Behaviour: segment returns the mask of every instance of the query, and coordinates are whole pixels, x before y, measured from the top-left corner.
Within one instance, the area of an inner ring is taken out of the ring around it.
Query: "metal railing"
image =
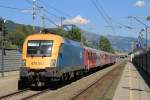
[[[20,70],[18,69],[22,66],[21,53],[17,50],[4,50],[3,59],[1,58],[2,54],[2,50],[0,48],[0,73],[3,73],[4,75],[4,72],[12,71],[16,70]]]

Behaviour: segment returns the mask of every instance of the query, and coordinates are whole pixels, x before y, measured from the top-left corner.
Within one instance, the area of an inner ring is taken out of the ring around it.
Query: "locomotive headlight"
[[[56,63],[56,60],[55,59],[51,59],[50,67],[51,65],[51,67],[55,67]]]
[[[25,66],[26,66],[26,60],[24,58],[22,61],[22,65]]]

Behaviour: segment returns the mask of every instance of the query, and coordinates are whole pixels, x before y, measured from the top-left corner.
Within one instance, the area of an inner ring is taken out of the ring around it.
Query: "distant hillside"
[[[114,49],[120,51],[130,51],[131,50],[131,46],[132,42],[138,41],[137,40],[137,38],[130,37],[116,36],[109,35],[105,35],[109,40],[111,43]],[[97,44],[99,40],[100,36],[103,36],[101,35],[100,35],[88,32],[85,32],[84,34],[90,43],[93,45]]]
[[[135,38],[129,37],[115,36],[110,35],[106,35],[107,39],[108,38],[112,45],[115,50],[122,51],[127,51],[131,50],[131,44],[132,42],[138,40]],[[90,32],[84,31],[82,30],[84,35],[87,39],[88,43],[92,46],[90,47],[95,47],[95,49],[98,42],[101,35],[95,34]],[[7,29],[10,33],[12,31],[19,25],[21,25],[31,27],[31,25],[29,25],[19,24],[12,21],[7,21],[6,23]],[[40,31],[40,27],[36,27],[36,32],[39,32]]]
[[[14,30],[16,27],[22,25],[20,26],[24,26],[33,27],[30,25],[19,24],[9,20],[8,21],[7,19],[6,24],[7,29],[9,32],[14,31]],[[35,29],[36,32],[39,32],[40,31],[40,27],[36,26]]]
[[[120,51],[130,51],[131,50],[131,46],[133,42],[137,41],[137,39],[136,38],[128,37],[117,36],[107,35],[106,37],[109,39],[114,49]]]

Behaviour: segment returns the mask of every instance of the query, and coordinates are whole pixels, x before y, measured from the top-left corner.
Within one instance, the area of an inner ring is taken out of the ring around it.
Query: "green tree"
[[[0,31],[3,32],[4,39],[7,34],[8,34],[6,26],[4,22],[4,19],[2,18],[0,18]],[[1,35],[1,34],[0,33],[0,35]]]
[[[17,25],[14,31],[14,32],[18,32],[22,33],[26,35],[30,34],[29,30],[28,32],[28,27],[23,25]]]
[[[72,28],[72,29],[68,31],[68,33],[67,38],[72,39],[70,40],[81,41],[81,30],[78,28]]]
[[[113,53],[114,51],[109,40],[105,37],[103,36],[101,36],[98,44],[98,49],[100,49],[100,50]]]
[[[20,32],[13,31],[15,32],[10,32],[8,36],[9,39],[12,44],[12,45],[16,45],[18,48],[22,47],[24,41],[26,36],[25,35],[24,33]]]
[[[0,38],[0,46],[1,48],[3,43],[4,44],[3,46],[5,49],[6,46],[5,45],[8,41],[8,39],[6,37],[8,34],[6,26],[3,18],[0,18],[0,33],[1,31]],[[2,38],[1,37],[3,37],[3,41]]]
[[[66,37],[67,35],[67,33],[63,28],[59,27],[55,29],[55,33],[61,36]]]
[[[24,41],[26,36],[29,35],[29,32],[27,31],[27,27],[23,25],[17,25],[16,28],[14,29],[14,31],[11,32],[9,32],[9,34],[7,35],[7,37],[9,39],[9,41],[11,43],[11,45],[14,45],[13,47],[15,46],[15,47],[17,46],[18,48],[22,47]],[[9,46],[12,47],[12,46]],[[17,45],[15,46],[15,45]]]

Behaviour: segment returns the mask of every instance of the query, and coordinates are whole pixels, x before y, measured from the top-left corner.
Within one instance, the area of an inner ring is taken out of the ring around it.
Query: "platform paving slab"
[[[12,77],[17,76],[19,75],[19,71],[7,71],[9,72],[4,72],[4,78],[8,77]],[[1,71],[0,74],[0,78],[3,78],[2,75]]]
[[[19,72],[18,71],[14,71],[12,72],[7,72],[3,75],[5,75],[5,77],[0,77],[0,96],[4,96],[3,95],[11,93],[18,90],[17,87],[19,75]]]
[[[128,62],[126,65],[122,75],[119,83],[116,90],[115,94],[113,98],[113,100],[150,100],[150,89],[146,83],[145,82],[141,75],[140,75],[138,71],[132,63]]]

